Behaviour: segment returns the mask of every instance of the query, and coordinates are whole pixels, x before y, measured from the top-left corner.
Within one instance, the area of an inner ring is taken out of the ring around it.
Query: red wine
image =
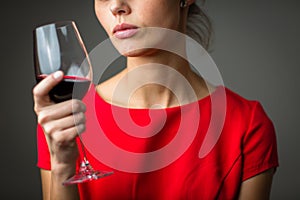
[[[82,77],[70,76],[64,76],[63,80],[50,91],[49,94],[50,99],[56,103],[57,103],[72,99],[79,99],[81,100],[85,95],[89,88],[90,84],[91,81],[87,79]],[[37,82],[39,82],[47,76],[48,75],[41,75],[37,77]]]

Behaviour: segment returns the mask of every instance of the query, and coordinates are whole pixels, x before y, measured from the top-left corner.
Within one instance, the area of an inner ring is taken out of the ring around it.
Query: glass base
[[[82,183],[90,181],[99,179],[113,174],[113,172],[111,171],[100,171],[94,170],[88,162],[89,161],[83,161],[79,170],[79,172],[72,177],[63,182],[63,185],[68,185]]]

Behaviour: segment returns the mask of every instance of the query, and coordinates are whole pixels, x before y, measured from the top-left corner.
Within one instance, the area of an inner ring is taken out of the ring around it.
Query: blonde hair
[[[202,10],[200,6],[195,2],[189,7],[187,23],[187,35],[188,35],[198,42],[207,50],[209,49],[211,41],[212,31],[212,25],[210,20],[203,10]],[[205,1],[204,0],[202,5],[203,5]]]

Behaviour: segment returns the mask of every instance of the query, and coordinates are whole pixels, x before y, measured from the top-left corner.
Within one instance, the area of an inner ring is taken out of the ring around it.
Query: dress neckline
[[[131,110],[149,111],[149,110],[153,111],[158,110],[156,111],[167,110],[176,110],[186,107],[192,106],[196,104],[202,104],[208,102],[210,102],[212,96],[216,96],[216,95],[224,90],[226,90],[225,86],[222,85],[216,86],[215,90],[211,92],[207,95],[204,97],[193,102],[188,103],[186,104],[169,107],[163,108],[143,108],[125,107],[120,105],[114,104],[111,103],[107,101],[98,93],[94,84],[93,84],[91,89],[92,93],[96,93],[93,95],[95,96],[95,100],[97,100],[103,104],[109,107],[113,107],[119,109],[124,109]]]

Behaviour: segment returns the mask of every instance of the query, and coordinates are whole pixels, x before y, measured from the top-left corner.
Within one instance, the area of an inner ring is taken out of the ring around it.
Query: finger
[[[53,142],[54,140],[56,144],[60,145],[64,145],[69,144],[76,141],[75,140],[75,139],[78,135],[79,134],[83,133],[85,129],[85,124],[79,124],[76,126],[74,126],[61,131],[54,133],[56,134],[51,134],[50,137]]]
[[[48,95],[51,89],[61,81],[63,77],[63,73],[62,71],[58,71],[54,73],[53,73],[45,78],[34,87],[33,92],[35,103],[42,106],[45,101],[48,103],[49,99],[49,97]]]
[[[86,119],[84,113],[80,112],[81,113],[76,113],[75,115],[71,115],[64,118],[53,121],[50,122],[52,123],[46,123],[43,127],[45,133],[50,135],[59,131],[61,131],[74,127],[78,126],[85,123]]]
[[[39,112],[38,117],[38,123],[40,124],[44,124],[50,121],[55,120],[61,119],[76,113],[83,113],[86,111],[86,107],[84,103],[83,102],[79,100],[73,99],[74,100],[70,100],[56,104],[54,104],[44,108],[43,110]]]

